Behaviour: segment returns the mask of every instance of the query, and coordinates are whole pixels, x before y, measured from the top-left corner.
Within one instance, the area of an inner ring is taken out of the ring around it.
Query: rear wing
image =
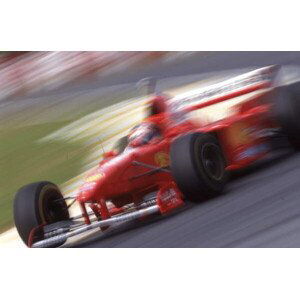
[[[199,109],[247,94],[256,91],[274,86],[275,79],[281,67],[277,65],[272,65],[270,66],[264,67],[235,77],[225,81],[202,88],[196,89],[180,95],[173,98],[171,105],[173,111],[183,110],[187,112]]]

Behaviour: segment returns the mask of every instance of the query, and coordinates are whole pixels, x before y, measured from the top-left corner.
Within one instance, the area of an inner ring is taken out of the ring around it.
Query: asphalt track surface
[[[155,217],[143,222],[133,222],[115,229],[101,236],[96,234],[81,243],[77,243],[76,247],[162,247],[166,248],[175,247],[300,247],[300,153],[295,152],[287,147],[276,151],[266,159],[245,171],[233,174],[224,195],[214,199],[197,204],[189,203],[183,208],[169,216]],[[187,73],[190,65],[190,73],[205,72],[237,68],[261,66],[271,64],[300,65],[300,52],[226,52],[212,55],[197,63],[187,63],[181,73],[178,68],[174,67],[168,72],[164,70],[163,76]]]

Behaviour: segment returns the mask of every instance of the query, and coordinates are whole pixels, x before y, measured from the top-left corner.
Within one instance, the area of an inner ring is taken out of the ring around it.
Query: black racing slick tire
[[[180,190],[188,200],[195,201],[199,201],[219,195],[224,189],[227,180],[226,163],[220,146],[217,139],[213,136],[209,134],[199,133],[193,133],[176,138],[171,146],[170,154],[171,162],[171,172],[174,179]]]
[[[32,230],[33,230],[45,224],[49,224],[64,220],[69,220],[70,216],[68,211],[67,206],[59,189],[54,183],[43,181],[26,185],[19,189],[15,196],[13,208],[14,212],[14,219],[15,225],[20,236],[24,243],[28,246],[31,236]],[[61,243],[54,246],[57,247],[63,244]],[[40,234],[42,240],[42,232]]]
[[[281,127],[283,132],[287,137],[290,143],[296,150],[300,150],[300,82],[296,82],[288,85],[277,87],[276,94],[274,104],[274,114]]]

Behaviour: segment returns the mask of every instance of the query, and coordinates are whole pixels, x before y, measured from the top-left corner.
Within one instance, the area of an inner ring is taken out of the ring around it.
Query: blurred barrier
[[[0,60],[0,100],[12,96],[26,95],[38,90],[45,89],[52,89],[75,80],[79,80],[89,76],[93,76],[97,77],[102,74],[113,73],[143,65],[162,58],[166,58],[175,57],[186,52],[120,52],[116,51],[112,52],[65,52],[60,51],[56,52],[28,52],[21,55],[12,56],[12,58]]]

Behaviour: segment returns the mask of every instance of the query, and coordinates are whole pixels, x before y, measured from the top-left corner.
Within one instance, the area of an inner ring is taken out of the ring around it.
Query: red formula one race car
[[[39,182],[24,186],[17,192],[14,203],[14,214],[15,224],[22,240],[30,247],[59,247],[71,237],[96,228],[104,230],[117,223],[135,219],[143,219],[148,215],[158,213],[165,214],[183,205],[186,200],[198,201],[218,195],[224,190],[228,176],[231,171],[244,168],[265,157],[272,149],[272,139],[283,134],[294,148],[300,148],[300,82],[280,86],[275,83],[280,71],[279,66],[268,66],[202,89],[183,98],[170,98],[164,95],[156,95],[150,100],[149,115],[140,125],[132,129],[128,136],[121,138],[113,150],[105,154],[104,158],[94,170],[86,177],[85,182],[79,189],[75,198],[81,209],[80,216],[70,217],[66,200],[56,185],[49,182]],[[228,100],[237,100],[232,114],[220,120],[209,123],[191,119],[190,115],[193,111]],[[238,101],[242,97],[248,97],[245,101]]]

